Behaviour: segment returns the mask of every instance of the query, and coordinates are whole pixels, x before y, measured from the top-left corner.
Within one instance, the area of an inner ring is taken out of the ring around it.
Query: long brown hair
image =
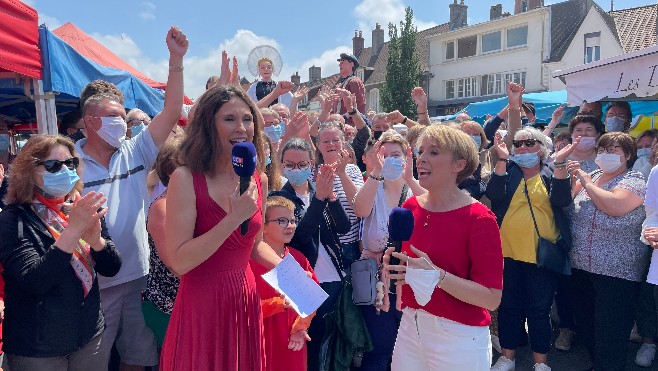
[[[66,137],[58,135],[49,135],[42,134],[35,135],[30,138],[9,167],[9,172],[8,177],[9,184],[7,193],[4,199],[5,204],[22,204],[31,203],[34,198],[34,190],[36,185],[33,179],[33,174],[38,162],[43,160],[48,157],[52,149],[60,145],[66,147],[73,157],[79,157],[75,151],[75,146],[72,140]],[[82,182],[78,181],[70,193],[82,191]],[[82,160],[77,169],[78,176],[82,179]]]
[[[205,92],[197,102],[194,117],[186,128],[186,137],[181,144],[179,158],[180,164],[189,167],[192,172],[202,172],[212,176],[220,159],[219,139],[215,123],[215,115],[225,103],[234,98],[242,99],[248,105],[254,120],[254,133],[252,141],[256,149],[258,159],[257,170],[262,171],[265,167],[264,163],[263,142],[261,135],[264,124],[262,116],[253,102],[240,87],[229,85],[220,85],[212,88]]]

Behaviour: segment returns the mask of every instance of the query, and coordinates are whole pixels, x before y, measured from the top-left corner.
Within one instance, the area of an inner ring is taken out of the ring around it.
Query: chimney
[[[358,58],[358,57],[360,53],[364,48],[364,39],[362,36],[362,32],[360,31],[355,30],[355,35],[353,39],[353,55]]]
[[[502,9],[502,4],[496,4],[498,5],[491,6],[490,13],[490,20],[494,20],[502,17],[503,14]]]
[[[611,12],[614,11],[614,0],[611,0],[611,4],[610,9]]]
[[[455,30],[467,26],[467,12],[468,6],[464,4],[464,0],[461,0],[458,5],[457,0],[454,0],[453,4],[449,4],[450,12],[450,30]]]
[[[300,76],[297,71],[295,74],[291,76],[291,80],[290,80],[293,84],[298,85],[301,83],[301,76]]]
[[[515,0],[515,8],[514,13],[515,15],[521,13],[536,9],[544,6],[543,1],[544,0]]]
[[[309,68],[309,82],[311,82],[316,81],[321,79],[321,67],[317,67],[313,65],[313,66]]]
[[[384,43],[384,31],[381,27],[379,23],[376,23],[376,27],[372,32],[372,54],[374,55],[378,54],[380,49]]]

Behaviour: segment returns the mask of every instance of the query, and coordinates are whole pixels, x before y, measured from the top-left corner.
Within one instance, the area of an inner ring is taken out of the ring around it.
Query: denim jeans
[[[550,310],[558,280],[557,273],[538,267],[534,264],[522,262],[509,258],[504,258],[504,283],[501,302],[498,314],[498,324],[500,344],[502,348],[513,350],[520,346],[525,320],[527,319],[530,343],[533,353],[547,354],[550,348],[552,332],[550,317]]]

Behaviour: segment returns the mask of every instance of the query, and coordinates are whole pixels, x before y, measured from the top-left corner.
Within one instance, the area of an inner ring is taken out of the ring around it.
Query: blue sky
[[[254,46],[268,44],[278,48],[284,61],[283,71],[277,79],[287,79],[298,70],[303,82],[308,79],[308,68],[313,65],[322,66],[322,75],[326,76],[338,72],[336,58],[342,51],[351,51],[355,29],[363,31],[366,47],[371,46],[370,35],[377,22],[385,27],[390,22],[399,22],[404,16],[404,7],[411,6],[414,11],[415,22],[420,30],[449,21],[449,0],[335,0],[331,1],[311,0],[304,1],[282,0],[267,3],[263,1],[135,0],[96,1],[84,0],[54,1],[50,0],[23,0],[37,9],[41,21],[53,29],[67,22],[72,22],[138,69],[157,80],[165,81],[167,72],[167,52],[164,37],[170,25],[178,25],[189,37],[190,47],[185,64],[186,93],[195,98],[202,92],[207,78],[219,72],[220,52],[224,49],[242,61],[241,76],[253,79],[246,66],[247,55]],[[465,0],[468,7],[468,21],[471,25],[488,20],[490,6],[501,2],[504,11],[513,12],[514,0]],[[615,0],[615,9],[655,4],[657,0]],[[596,0],[605,11],[610,9],[610,0]],[[558,2],[554,0],[545,0],[546,5]]]

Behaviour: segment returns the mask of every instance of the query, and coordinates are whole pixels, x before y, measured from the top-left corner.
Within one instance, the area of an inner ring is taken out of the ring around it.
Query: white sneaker
[[[536,371],[551,371],[551,368],[547,365],[544,363],[535,363],[534,366],[533,370]]]
[[[651,344],[643,343],[637,353],[635,360],[635,364],[642,367],[650,367],[655,357],[656,351],[656,344]]]
[[[501,355],[498,359],[496,363],[490,369],[490,371],[514,371],[515,369],[515,361],[511,360],[506,357]]]
[[[560,329],[560,333],[555,342],[555,348],[563,351],[567,351],[570,350],[573,336],[574,332],[569,329],[565,328],[561,328],[563,329]]]

